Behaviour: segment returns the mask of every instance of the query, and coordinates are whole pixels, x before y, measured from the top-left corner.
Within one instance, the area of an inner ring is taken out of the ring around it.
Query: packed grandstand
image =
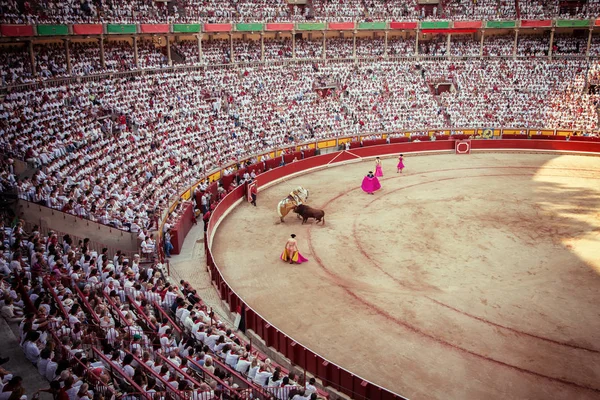
[[[1,37],[0,50],[1,97],[0,106],[0,145],[3,156],[0,184],[3,194],[15,193],[20,199],[139,235],[139,254],[111,253],[84,241],[78,243],[70,236],[7,218],[2,224],[0,261],[1,315],[18,325],[24,354],[50,384],[50,394],[66,393],[70,400],[113,398],[252,398],[305,399],[328,396],[310,381],[271,362],[216,317],[187,283],[170,284],[164,268],[163,234],[182,217],[184,203],[173,209],[185,188],[195,188],[191,201],[199,212],[207,215],[223,195],[254,176],[239,176],[226,187],[207,178],[210,172],[224,169],[224,175],[234,174],[241,161],[251,165],[266,161],[271,150],[303,151],[319,139],[352,136],[354,141],[411,136],[420,131],[419,139],[459,133],[468,128],[567,130],[565,141],[577,136],[597,137],[600,36],[592,29],[600,12],[600,1],[497,1],[441,0],[437,6],[419,6],[416,1],[315,0],[293,5],[280,1],[254,0],[222,1],[174,0],[169,2],[70,0],[30,1],[0,0],[0,24],[170,24],[174,23],[434,21],[590,19],[584,30],[548,26],[535,30],[513,28],[425,34],[415,29],[360,32],[266,32],[247,34],[137,35],[90,37]],[[2,398],[20,398],[23,383],[8,371],[0,369]],[[16,172],[15,161],[27,164],[29,175]],[[202,195],[213,184],[216,196]]]

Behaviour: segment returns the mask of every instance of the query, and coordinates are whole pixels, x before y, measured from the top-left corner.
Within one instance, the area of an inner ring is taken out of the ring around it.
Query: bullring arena
[[[373,382],[410,398],[448,398],[477,399],[524,398],[593,399],[599,396],[598,302],[600,298],[600,184],[600,159],[593,157],[538,154],[487,153],[467,155],[428,155],[405,158],[406,171],[396,174],[396,157],[383,160],[382,189],[370,197],[359,189],[362,176],[375,167],[372,160],[334,167],[289,179],[260,192],[257,208],[243,202],[219,225],[212,248],[216,262],[236,293],[267,320],[315,352]],[[290,213],[282,225],[273,209],[281,197],[298,185],[310,189],[309,204],[326,210],[326,225],[303,224]],[[301,252],[310,262],[291,266],[277,258],[289,233],[298,234]]]
[[[600,399],[600,0],[0,0],[0,369],[0,400],[359,400]],[[281,221],[277,211],[294,209],[301,201],[325,213],[324,224],[303,223],[291,212]],[[382,160],[381,190],[365,194],[362,183],[378,158]],[[398,155],[404,154],[405,170],[397,172]]]

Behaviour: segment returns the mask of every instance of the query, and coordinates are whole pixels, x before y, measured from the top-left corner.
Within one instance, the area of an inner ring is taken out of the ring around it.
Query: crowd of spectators
[[[416,39],[413,37],[391,36],[388,39],[388,55],[391,57],[412,57],[415,55],[415,51]]]
[[[586,60],[566,60],[550,62],[544,58],[524,61],[475,59],[460,61],[450,59],[436,62],[407,62],[367,61],[357,66],[341,63],[245,67],[240,71],[233,69],[153,73],[148,75],[42,87],[9,93],[0,105],[1,144],[41,169],[31,178],[18,182],[21,197],[57,209],[127,230],[137,231],[150,227],[157,212],[167,206],[181,188],[196,182],[206,172],[250,154],[309,140],[341,135],[454,126],[501,126],[596,129],[596,117],[592,98],[582,94]],[[441,78],[450,79],[457,84],[457,92],[442,95],[443,107],[438,104],[427,83]],[[314,88],[327,86],[333,90],[321,93]]]
[[[187,40],[181,40],[183,41],[175,42],[171,43],[172,50],[179,54],[182,58],[181,63],[188,65],[199,65],[200,63],[198,43],[197,41]]]
[[[590,44],[590,48],[589,52],[590,56],[594,56],[596,57],[600,55],[600,36],[598,35],[592,35],[592,39]]]
[[[33,0],[26,2],[14,0],[1,0],[0,5],[0,23],[172,23],[273,22],[320,21],[433,20],[445,19],[458,20],[496,20],[521,18],[525,19],[560,18],[596,18],[600,13],[600,1],[589,0],[581,5],[564,4],[558,0],[535,0],[516,2],[512,0],[445,0],[436,5],[418,4],[417,0],[346,0],[340,1],[316,0],[304,5],[290,5],[284,0],[174,0],[168,3],[139,0],[118,1],[114,0]]]
[[[22,43],[17,45],[8,45],[0,47],[0,75],[2,86],[13,84],[27,83],[33,80],[33,76],[31,66],[31,61],[28,47]]]
[[[451,39],[450,55],[456,57],[479,57],[481,50],[481,45],[480,40],[477,40],[474,36],[470,35],[453,35]]]
[[[261,62],[261,44],[260,40],[251,40],[233,39],[233,47],[235,62]],[[266,49],[266,41],[265,43],[265,51]]]
[[[421,40],[419,43],[419,54],[425,56],[443,56],[447,55],[448,46],[447,45],[447,40],[448,36],[444,35],[437,35],[432,37],[428,40]]]
[[[354,40],[352,36],[348,37],[337,37],[327,38],[326,45],[326,56],[328,59],[343,58],[349,58],[353,57],[354,45]],[[358,45],[358,38],[357,40],[357,47]]]
[[[177,285],[168,281],[161,264],[146,262],[137,254],[127,257],[120,251],[110,255],[105,247],[100,251],[91,250],[88,238],[77,243],[68,235],[60,236],[51,231],[43,235],[36,225],[26,232],[21,221],[7,225],[0,223],[0,314],[7,322],[18,325],[19,343],[27,360],[50,385],[34,393],[34,399],[43,391],[58,399],[102,400],[143,393],[162,398],[209,400],[225,397],[233,399],[252,398],[269,394],[274,398],[284,400],[293,397],[298,400],[318,399],[314,379],[308,379],[301,385],[296,374],[284,370],[267,359],[236,334],[207,307],[188,283],[182,281]],[[0,368],[3,399],[19,399],[24,394],[23,379]]]
[[[367,37],[356,37],[356,57],[380,57],[384,55],[385,46],[384,42],[384,38],[380,37],[373,38]]]
[[[270,61],[285,59],[291,59],[293,55],[293,47],[292,40],[290,36],[284,36],[278,39],[271,37],[264,37],[265,60]],[[258,44],[259,59],[260,61],[260,41]]]
[[[323,54],[323,44],[322,37],[315,35],[314,34],[312,39],[300,39],[295,41],[295,48],[296,58],[303,59],[311,59],[322,58]]]
[[[531,35],[519,33],[517,40],[517,56],[536,57],[542,57],[548,55],[549,48],[550,38],[548,34],[540,35]]]
[[[484,35],[483,54],[481,54],[485,57],[495,57],[504,56],[502,57],[512,56],[514,48],[514,35]]]
[[[219,38],[209,41],[202,42],[202,58],[204,64],[229,64],[231,61],[231,44],[229,40],[224,38],[224,39]]]
[[[582,37],[575,37],[571,35],[565,34],[555,34],[553,44],[553,54],[558,55],[585,55],[587,47],[588,36]]]
[[[166,44],[147,39],[138,39],[138,63],[136,67],[134,46],[132,40],[104,40],[105,68],[101,64],[99,40],[70,41],[71,76],[84,76],[103,73],[132,71],[138,69],[156,69],[169,67]],[[66,58],[66,49],[63,42],[37,44],[33,46],[37,76],[33,79],[29,50],[26,45],[10,45],[0,46],[0,74],[2,86],[35,82],[69,76]],[[481,52],[479,36],[471,35],[451,35],[450,40],[450,53],[448,53],[447,35],[437,35],[419,39],[419,55],[426,56],[478,57],[481,53],[484,57],[513,56],[515,34],[493,35],[486,34]],[[231,64],[231,42],[228,36],[218,36],[210,40],[202,40],[202,61],[200,61],[198,43],[194,40],[175,41],[170,44],[172,53],[172,64],[201,65]],[[543,57],[548,55],[549,33],[531,34],[519,32],[516,55],[522,57]],[[292,59],[294,45],[290,35],[264,37],[264,61],[269,62]],[[587,47],[587,36],[579,37],[558,33],[554,36],[553,55],[574,57],[585,55]],[[261,41],[233,38],[233,59],[235,63],[261,62]],[[314,34],[312,38],[295,38],[296,59],[320,59],[324,56],[322,35]],[[330,37],[326,39],[326,58],[332,60],[353,57],[354,39],[347,34],[345,37]],[[380,58],[384,56],[386,45],[383,37],[356,37],[356,57],[361,58]],[[388,57],[413,57],[416,41],[414,37],[393,36],[388,37],[387,53]],[[598,41],[595,35],[591,43],[590,55],[598,55]]]

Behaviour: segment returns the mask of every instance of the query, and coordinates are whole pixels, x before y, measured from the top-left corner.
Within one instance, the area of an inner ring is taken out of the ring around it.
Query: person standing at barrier
[[[256,202],[257,196],[257,185],[256,180],[253,185],[249,185],[251,186],[250,191],[252,199],[251,204],[252,204],[256,207],[257,206]]]
[[[206,211],[203,216],[204,228],[204,233],[206,234],[209,222],[211,215],[211,211]]]
[[[167,258],[171,257],[170,251],[174,248],[171,242],[171,237],[172,237],[171,233],[171,229],[167,229],[167,230],[164,235],[164,246],[165,254]]]
[[[404,168],[405,167],[403,163],[403,154],[400,154],[398,159],[397,170],[397,174],[398,172],[402,173],[402,171]]]
[[[284,261],[292,264],[296,263],[299,264],[308,261],[308,259],[304,258],[299,252],[297,244],[296,235],[292,234],[290,239],[288,239],[285,245],[284,251],[282,253],[280,258]]]

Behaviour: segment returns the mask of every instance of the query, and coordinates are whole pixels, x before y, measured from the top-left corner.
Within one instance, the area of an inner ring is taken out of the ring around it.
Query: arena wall
[[[68,232],[72,237],[87,238],[99,245],[111,249],[117,249],[128,252],[133,253],[137,252],[139,248],[137,235],[111,227],[43,206],[23,200],[19,200],[17,207],[17,215],[32,224],[39,225],[43,230],[47,228],[64,232]]]
[[[246,329],[251,330],[263,340],[267,346],[280,353],[294,365],[307,371],[328,384],[334,389],[354,398],[366,398],[374,400],[403,399],[401,395],[391,392],[368,381],[335,364],[301,344],[271,324],[242,299],[230,286],[224,278],[213,258],[211,250],[213,237],[219,224],[236,205],[243,201],[245,190],[244,186],[239,186],[225,197],[216,207],[209,223],[205,245],[207,262],[213,283],[221,298],[228,304],[230,312],[236,312],[242,314]],[[455,140],[443,140],[445,141],[401,143],[354,148],[349,151],[341,151],[308,158],[273,169],[259,175],[257,179],[261,188],[277,183],[289,176],[313,171],[331,166],[339,166],[349,162],[356,162],[372,157],[410,153],[415,154],[430,154],[440,152],[454,151]],[[506,140],[471,140],[472,151],[506,151],[561,152],[592,155],[600,155],[600,142],[570,142],[570,141],[505,139]]]

